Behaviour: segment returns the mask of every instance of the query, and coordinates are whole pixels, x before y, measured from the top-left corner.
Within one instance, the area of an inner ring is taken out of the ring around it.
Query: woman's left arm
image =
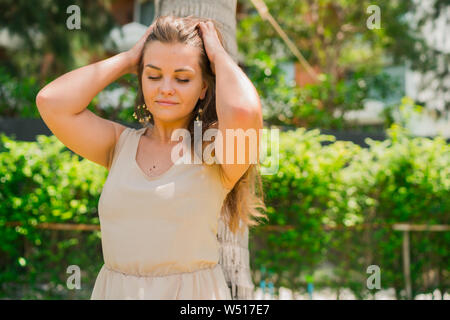
[[[221,167],[228,187],[232,187],[246,171],[250,164],[259,163],[259,150],[261,131],[263,126],[261,102],[256,89],[248,77],[225,50],[219,40],[213,23],[209,21],[205,24],[200,24],[204,43],[213,71],[216,76],[216,109],[218,117],[218,129],[222,137],[222,146],[219,151],[217,142],[215,152],[221,163]]]
[[[223,128],[242,128],[241,124],[239,120],[249,121],[257,124],[258,120],[262,120],[261,105],[259,96],[256,89],[248,77],[229,55],[226,51],[216,54],[214,60],[216,79],[216,107],[219,120],[228,125]],[[257,129],[257,127],[251,126],[247,127]]]

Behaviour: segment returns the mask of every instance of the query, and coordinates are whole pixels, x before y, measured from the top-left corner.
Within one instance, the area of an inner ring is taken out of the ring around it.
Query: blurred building
[[[450,102],[450,78],[447,74],[447,79],[438,79],[444,83],[443,89],[437,88],[437,72],[442,72],[444,68],[450,68],[442,63],[438,64],[441,70],[425,74],[413,71],[410,64],[395,65],[388,62],[384,70],[392,78],[399,83],[399,90],[394,92],[388,97],[384,99],[373,99],[365,101],[363,110],[351,111],[346,114],[345,118],[363,125],[383,125],[382,111],[387,107],[394,104],[399,104],[402,97],[407,96],[426,108],[420,113],[412,112],[410,118],[407,122],[407,126],[416,136],[434,136],[440,134],[450,139],[450,113],[447,109]],[[435,50],[450,55],[450,6],[446,11],[442,11],[436,19],[425,24],[422,29],[422,34],[428,44]],[[313,82],[308,73],[301,67],[300,63],[287,63],[282,66],[286,73],[286,80],[293,81],[300,86]],[[432,1],[426,0],[420,2],[420,7],[416,14],[420,15],[432,5]],[[408,17],[411,23],[415,23],[415,16],[412,15]],[[397,121],[402,117],[399,113],[393,113]],[[317,71],[320,69],[312,67]]]

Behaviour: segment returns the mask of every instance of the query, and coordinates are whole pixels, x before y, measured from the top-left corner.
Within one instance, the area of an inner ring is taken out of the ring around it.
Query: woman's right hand
[[[129,64],[128,73],[138,74],[138,65],[141,53],[144,46],[146,40],[152,30],[154,25],[153,24],[148,27],[148,28],[145,33],[132,48],[125,52],[129,60]]]

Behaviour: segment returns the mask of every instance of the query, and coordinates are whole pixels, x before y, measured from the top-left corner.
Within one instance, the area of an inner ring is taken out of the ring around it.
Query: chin
[[[183,118],[183,115],[181,115],[178,113],[170,112],[158,112],[156,116],[159,120],[166,122],[170,122],[177,121]]]

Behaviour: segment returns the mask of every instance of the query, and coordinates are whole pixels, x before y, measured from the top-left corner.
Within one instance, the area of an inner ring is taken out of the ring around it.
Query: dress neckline
[[[184,161],[185,155],[184,153],[176,162],[172,164],[170,168],[161,174],[157,176],[151,177],[147,175],[137,162],[136,157],[137,159],[137,154],[141,138],[145,133],[149,127],[147,126],[137,131],[137,137],[135,146],[133,154],[133,159],[132,161],[134,165],[143,177],[148,180],[151,181],[159,180],[168,175],[178,167],[180,167],[180,165]]]

